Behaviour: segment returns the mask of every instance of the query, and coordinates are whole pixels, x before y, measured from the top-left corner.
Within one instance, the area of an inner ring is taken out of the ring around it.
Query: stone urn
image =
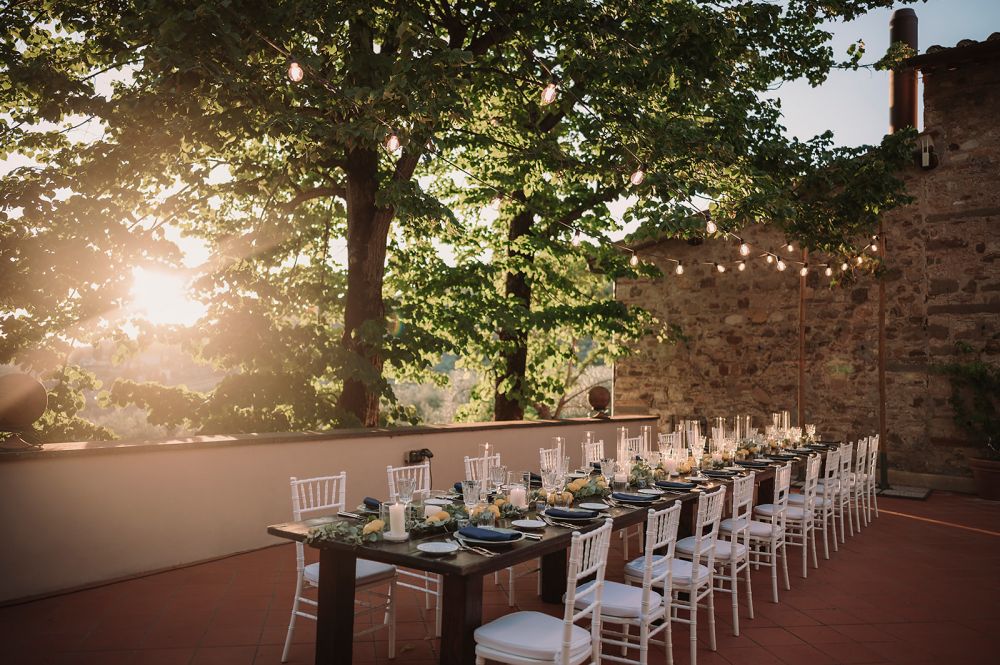
[[[605,386],[593,386],[588,393],[588,401],[594,411],[591,415],[592,418],[605,419],[609,419],[607,412],[608,407],[611,401],[611,393]]]
[[[984,499],[995,501],[1000,501],[1000,459],[970,458],[968,463],[974,478],[978,496]]]

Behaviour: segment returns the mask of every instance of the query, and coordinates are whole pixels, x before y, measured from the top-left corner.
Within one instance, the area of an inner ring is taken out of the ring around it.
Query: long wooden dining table
[[[430,556],[415,548],[418,543],[444,540],[450,534],[437,534],[400,543],[384,541],[354,545],[342,542],[326,541],[311,544],[319,551],[321,573],[319,578],[315,665],[339,665],[352,662],[353,628],[355,609],[355,566],[358,558],[381,562],[416,570],[439,574],[443,577],[440,661],[441,665],[470,665],[475,662],[474,630],[482,624],[483,577],[487,575],[533,559],[540,559],[542,600],[560,604],[566,588],[567,562],[566,556],[574,529],[550,526],[538,532],[540,540],[525,539],[498,549],[494,557],[463,551],[444,557]],[[700,492],[666,493],[649,506],[613,506],[608,511],[616,530],[644,523],[649,508],[662,509],[674,501],[682,501],[681,535],[689,535]],[[345,518],[322,517],[272,525],[266,529],[271,535],[295,541],[305,541],[311,529]],[[769,501],[773,491],[775,465],[755,470],[758,496]],[[709,491],[720,485],[732,485],[732,480],[714,480],[701,491]],[[580,526],[576,531],[584,532],[601,525],[600,519]]]

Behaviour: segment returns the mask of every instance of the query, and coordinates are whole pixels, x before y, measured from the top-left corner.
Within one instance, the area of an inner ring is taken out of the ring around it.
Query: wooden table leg
[[[558,550],[542,556],[540,570],[542,589],[541,597],[544,602],[562,604],[564,595],[566,591],[567,565],[567,550]]]
[[[456,575],[445,575],[443,582],[442,628],[440,661],[441,665],[473,665],[475,661],[475,647],[474,632],[482,623],[482,613],[483,577],[479,575],[464,576]]]
[[[352,662],[355,586],[356,556],[353,552],[329,549],[320,549],[320,575],[318,592],[317,627],[315,658],[316,665],[336,665]]]

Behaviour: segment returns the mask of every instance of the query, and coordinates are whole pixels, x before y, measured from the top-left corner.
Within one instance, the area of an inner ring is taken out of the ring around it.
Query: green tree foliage
[[[818,83],[834,63],[821,21],[855,15],[889,0],[790,1],[781,6],[749,1],[571,0],[529,2],[341,0],[311,3],[255,0],[114,2],[54,1],[2,5],[0,109],[6,121],[0,152],[33,160],[0,179],[0,360],[34,369],[65,368],[74,343],[114,338],[126,305],[134,266],[178,266],[182,256],[166,232],[173,227],[208,243],[213,257],[195,284],[210,310],[196,327],[155,332],[230,374],[211,394],[123,382],[111,389],[110,403],[145,405],[155,423],[219,432],[375,424],[413,417],[403,408],[379,409],[392,395],[386,376],[424,376],[445,351],[457,352],[469,368],[492,368],[497,417],[516,417],[527,404],[557,405],[577,364],[615,358],[656,322],[615,302],[607,290],[608,279],[636,271],[605,241],[572,247],[570,225],[601,241],[617,228],[606,203],[635,195],[624,221],[639,221],[642,234],[686,235],[698,232],[686,203],[707,196],[723,229],[761,219],[782,224],[793,238],[830,250],[861,230],[897,195],[890,173],[898,146],[855,153],[831,150],[826,138],[802,144],[782,138],[777,107],[756,94],[775,81],[801,76]],[[496,186],[509,197],[494,221],[472,217],[494,194]],[[553,74],[563,91],[555,105],[540,107],[537,93]],[[628,186],[628,175],[641,161],[650,175],[638,189]],[[346,272],[333,255],[339,238],[346,239]],[[290,60],[305,68],[301,83],[288,81]],[[455,261],[442,259],[433,238],[454,249]],[[456,165],[480,178],[456,183]],[[590,360],[580,341],[591,340],[599,353]],[[399,151],[384,147],[393,133],[401,139]]]

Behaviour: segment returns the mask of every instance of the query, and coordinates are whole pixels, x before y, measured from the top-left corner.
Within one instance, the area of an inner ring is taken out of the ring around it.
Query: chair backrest
[[[878,460],[878,435],[874,435],[870,441],[868,455],[868,480],[870,485],[874,485],[876,481],[877,476],[876,476]]]
[[[618,457],[622,459],[633,460],[638,456],[647,456],[650,451],[648,442],[642,434],[634,437],[629,437],[627,428],[619,427],[619,441],[617,453]]]
[[[672,567],[669,562],[674,558],[682,503],[678,499],[670,507],[657,511],[649,508],[647,518],[642,590],[642,615],[648,614],[652,587],[663,587],[663,598],[665,603],[669,603],[672,591]],[[658,565],[666,562],[667,565]]]
[[[804,509],[807,513],[811,513],[815,507],[815,501],[820,470],[822,463],[822,457],[818,454],[813,454],[808,457],[803,493],[805,497],[804,504]]]
[[[867,437],[862,437],[858,440],[857,445],[854,465],[855,479],[856,483],[861,481],[863,477],[867,472],[867,467],[869,463],[868,452],[868,447],[869,441]]]
[[[539,448],[540,462],[540,470],[554,469],[558,467],[562,456],[559,448],[549,448],[551,449]]]
[[[791,476],[792,466],[790,462],[777,468],[775,473],[774,488],[772,503],[774,507],[769,520],[772,526],[771,537],[777,539],[779,534],[783,537],[791,483]]]
[[[596,661],[600,646],[600,621],[596,620],[600,613],[600,606],[613,521],[609,517],[600,528],[584,534],[573,532],[568,560],[568,573],[562,639],[561,660],[564,665],[569,665],[571,653],[571,639],[574,623],[587,616],[591,616],[591,640],[593,652]],[[595,582],[582,592],[578,592],[578,586],[589,576],[594,576]],[[576,607],[577,601],[588,597],[588,604],[577,612]]]
[[[747,519],[747,530],[749,527],[749,521],[753,506],[753,498],[755,479],[755,472],[750,471],[748,475],[735,478],[733,482],[732,495],[732,517],[735,522],[743,519]]]
[[[703,492],[699,494],[695,523],[693,533],[695,540],[691,561],[700,561],[702,557],[707,557],[706,565],[711,569],[714,563],[714,546],[717,538],[721,517],[725,502],[726,490],[724,485],[712,493]]]
[[[590,467],[591,463],[598,462],[604,458],[604,444],[603,440],[598,440],[589,443],[585,441],[582,444],[582,468]]]
[[[845,442],[840,449],[840,473],[839,477],[841,482],[841,491],[846,494],[850,474],[854,450],[854,443],[850,442]]]
[[[344,510],[346,501],[346,486],[347,476],[345,471],[337,475],[299,479],[295,477],[290,478],[293,520],[299,521],[313,513],[321,512],[325,514],[332,514]],[[304,567],[304,545],[300,542],[296,542],[296,552],[297,566],[300,573]]]
[[[431,488],[430,471],[430,462],[421,463],[423,464],[395,467],[388,465],[387,470],[389,501],[394,502],[397,498],[397,481],[402,478],[413,478],[415,481],[415,495],[423,494],[424,496],[428,496]]]
[[[822,487],[822,495],[825,501],[832,498],[838,492],[841,468],[840,464],[841,452],[841,448],[836,448],[829,450],[826,454],[825,465],[823,469],[824,483]]]
[[[488,469],[500,467],[500,454],[495,454],[482,457],[469,457],[467,455],[464,459],[465,471],[465,480],[487,480],[489,476]]]

